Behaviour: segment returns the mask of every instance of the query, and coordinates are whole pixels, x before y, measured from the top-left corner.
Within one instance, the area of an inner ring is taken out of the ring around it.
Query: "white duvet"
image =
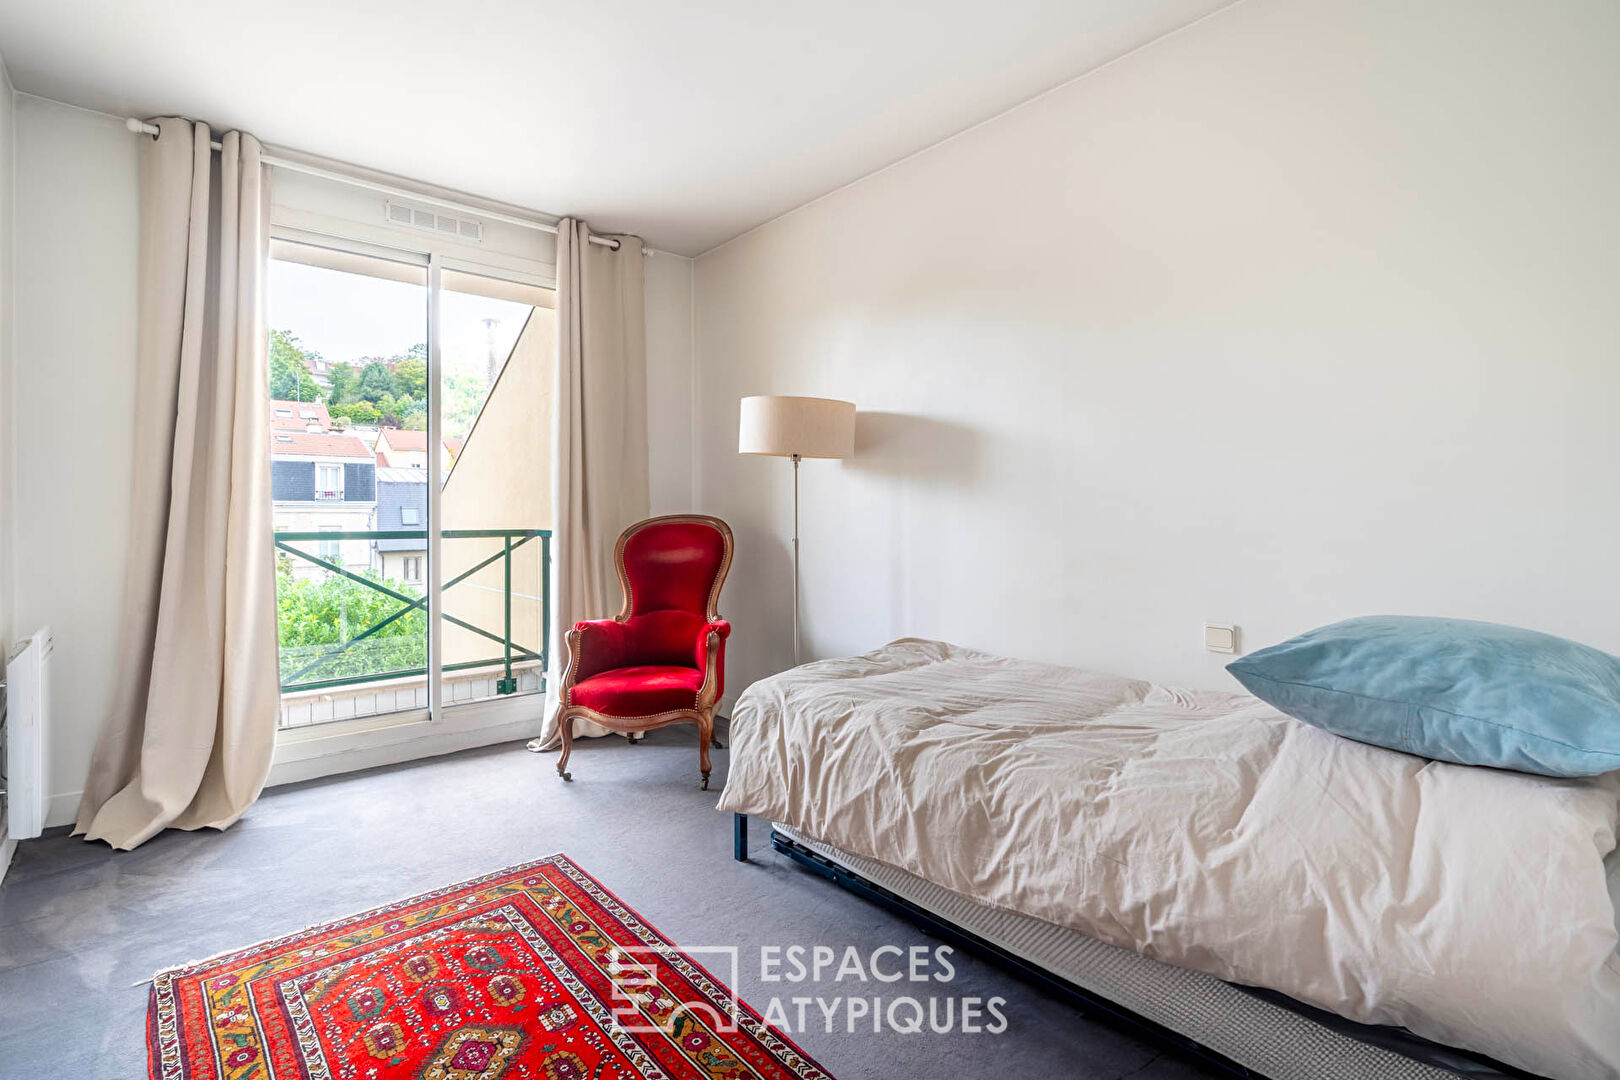
[[[1358,1021],[1394,1025],[1561,1080],[1620,1077],[1620,954],[1604,859],[1616,846],[1620,774],[1567,781],[1436,762],[1356,743],[1299,723],[1244,693],[1193,692],[983,654],[937,642],[903,639],[861,656],[818,662],[753,684],[733,710],[731,770],[719,809],[766,816],[847,851],[889,863],[976,900],[1063,925],[1119,946],[1237,983],[1269,987]]]

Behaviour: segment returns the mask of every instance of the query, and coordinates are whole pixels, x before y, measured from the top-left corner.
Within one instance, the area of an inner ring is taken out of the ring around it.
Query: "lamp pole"
[[[798,453],[791,454],[793,467],[793,535],[792,539],[793,563],[793,643],[795,667],[801,663],[799,603],[800,580],[799,569],[799,471],[801,458]]]
[[[802,663],[800,535],[800,466],[804,457],[834,459],[850,458],[854,450],[855,404],[844,400],[783,395],[756,395],[743,397],[739,404],[738,453],[790,458],[793,464],[792,603],[794,666]]]

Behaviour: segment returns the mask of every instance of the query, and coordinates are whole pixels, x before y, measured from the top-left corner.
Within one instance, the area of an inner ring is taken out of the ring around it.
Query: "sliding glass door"
[[[272,241],[269,279],[271,472],[284,730],[344,721],[401,722],[444,716],[448,710],[541,691],[547,650],[554,294],[537,275],[458,262],[442,257],[278,229]]]
[[[554,291],[446,266],[440,268],[439,334],[443,359],[436,376],[446,464],[440,478],[442,641],[441,665],[445,700],[454,703],[541,691],[547,617],[552,403],[555,350]]]

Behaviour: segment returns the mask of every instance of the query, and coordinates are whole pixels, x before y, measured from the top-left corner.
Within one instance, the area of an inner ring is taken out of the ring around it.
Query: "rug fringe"
[[[209,956],[160,969],[151,976],[130,984],[131,988],[152,984],[162,975],[179,972],[216,961],[244,951],[276,945],[304,935],[328,930],[390,908],[439,893],[471,885],[486,879],[546,864],[560,857],[567,858],[564,852],[556,852],[551,855],[530,862],[513,864],[475,877],[418,893],[400,897],[357,912],[308,926],[280,936],[220,951]]]

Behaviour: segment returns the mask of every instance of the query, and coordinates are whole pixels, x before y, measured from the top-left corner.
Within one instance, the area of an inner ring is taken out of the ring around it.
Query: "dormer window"
[[[318,463],[316,467],[316,482],[315,499],[320,500],[341,500],[343,496],[343,466],[339,464]]]

